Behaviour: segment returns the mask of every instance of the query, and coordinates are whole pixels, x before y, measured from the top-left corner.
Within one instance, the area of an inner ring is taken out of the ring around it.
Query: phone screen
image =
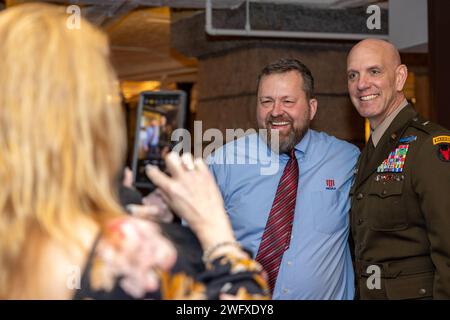
[[[136,129],[133,159],[133,173],[135,186],[144,189],[154,189],[154,186],[148,178],[145,172],[146,165],[150,164],[158,166],[161,170],[165,171],[164,157],[171,151],[172,147],[171,135],[174,130],[183,127],[185,112],[186,94],[182,91],[157,91],[153,92],[141,92],[137,113]]]

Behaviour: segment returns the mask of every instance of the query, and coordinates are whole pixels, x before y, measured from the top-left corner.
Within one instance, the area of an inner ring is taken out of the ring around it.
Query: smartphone
[[[183,128],[185,120],[186,94],[184,91],[148,91],[140,93],[137,113],[136,126],[132,165],[134,184],[136,188],[152,191],[155,187],[146,175],[145,168],[148,164],[157,165],[163,172],[165,169],[164,156],[172,150],[173,144],[171,138],[173,131],[179,128]]]

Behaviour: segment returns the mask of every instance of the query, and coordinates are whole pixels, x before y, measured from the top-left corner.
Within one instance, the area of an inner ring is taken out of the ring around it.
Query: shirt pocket
[[[385,183],[375,182],[368,194],[370,199],[368,204],[369,220],[371,229],[375,231],[397,231],[406,229],[408,227],[407,214],[407,210],[402,202],[402,198],[404,181],[394,181],[396,180]]]
[[[339,191],[331,191],[319,191],[311,193],[311,202],[314,220],[314,227],[316,231],[331,235],[344,228],[348,225],[348,216],[345,208],[347,208],[346,203],[349,199]]]

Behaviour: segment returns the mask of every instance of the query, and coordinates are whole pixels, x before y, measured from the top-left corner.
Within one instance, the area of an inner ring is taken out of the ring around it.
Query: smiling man
[[[349,227],[348,212],[350,205],[348,196],[354,169],[359,152],[355,146],[328,135],[308,128],[317,111],[318,103],[314,96],[314,82],[312,74],[304,64],[295,59],[282,59],[265,67],[258,78],[256,116],[259,128],[268,130],[268,137],[263,134],[246,136],[229,143],[220,149],[209,159],[211,169],[221,190],[236,237],[241,244],[252,251],[254,256],[266,269],[274,299],[352,299],[354,295],[354,278],[348,240]],[[274,154],[280,165],[274,175],[263,175],[260,170],[264,157],[254,157],[266,153]]]
[[[402,64],[397,49],[387,41],[367,39],[354,46],[348,56],[347,64],[348,86],[350,97],[357,111],[370,122],[372,134],[359,160],[356,179],[352,188],[351,229],[355,244],[356,272],[361,299],[450,299],[450,161],[449,157],[450,141],[450,132],[434,123],[422,119],[407,101],[402,91],[408,74],[406,66]]]

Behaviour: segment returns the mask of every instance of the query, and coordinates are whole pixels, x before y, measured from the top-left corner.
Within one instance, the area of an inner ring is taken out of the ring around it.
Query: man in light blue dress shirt
[[[349,230],[348,212],[350,207],[349,192],[359,151],[354,145],[308,128],[317,110],[317,101],[313,95],[313,78],[307,67],[297,60],[283,59],[266,66],[258,79],[258,95],[257,116],[259,128],[267,130],[265,135],[260,133],[247,135],[225,145],[208,158],[208,162],[221,191],[236,237],[240,243],[256,256],[281,176],[289,159],[288,152],[294,148],[299,168],[299,175],[296,204],[289,248],[284,252],[273,294],[273,299],[354,299],[354,277],[348,240]],[[279,137],[274,144],[273,136]]]

